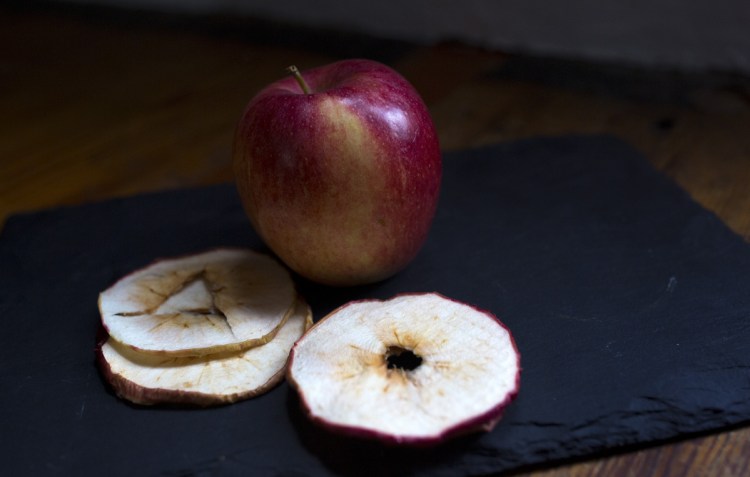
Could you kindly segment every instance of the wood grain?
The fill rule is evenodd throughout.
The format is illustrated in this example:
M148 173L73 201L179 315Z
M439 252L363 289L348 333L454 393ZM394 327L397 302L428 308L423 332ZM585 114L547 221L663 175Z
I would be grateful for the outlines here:
M197 28L157 20L114 15L89 16L52 9L5 9L0 9L0 142L0 224L11 214L43 208L76 204L145 192L218 183L231 180L230 157L233 127L247 101L260 87L279 77L290 63L305 68L357 51L356 39L344 48L318 47L308 34L300 41L259 41L252 35L227 34L219 28ZM625 139L745 238L750 240L750 87L747 79L728 76L686 77L669 72L635 73L624 67L595 68L562 62L540 63L458 45L387 47L390 62L420 90L432 113L445 151L540 135L606 133ZM577 463L523 472L519 475L554 476L750 476L750 428L739 429Z

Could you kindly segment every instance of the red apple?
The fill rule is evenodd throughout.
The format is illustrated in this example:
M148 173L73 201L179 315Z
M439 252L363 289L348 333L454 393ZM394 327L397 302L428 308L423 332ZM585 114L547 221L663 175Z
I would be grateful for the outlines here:
M428 110L413 86L394 70L377 62L357 59L341 61L300 73L277 81L259 92L248 104L236 130L233 157L237 187L245 209L255 229L268 246L294 271L316 282L333 285L352 285L376 282L395 274L413 259L426 239L437 205L442 169L438 138Z

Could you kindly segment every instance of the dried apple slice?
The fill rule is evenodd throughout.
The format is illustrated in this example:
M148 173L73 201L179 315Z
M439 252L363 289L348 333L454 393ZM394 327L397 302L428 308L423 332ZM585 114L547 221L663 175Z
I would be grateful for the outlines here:
M287 371L288 382L298 391L303 409L314 422L332 430L398 444L428 445L437 443L457 434L492 429L518 391L520 369L518 352L510 332L491 314L435 294L410 294L383 301L369 300L350 303L339 308L315 324L292 348Z
M198 356L226 351L237 351L264 343L270 339L292 312L296 294L292 280L287 270L269 256L245 249L216 249L204 253L159 261L128 275L100 294L99 305L103 325L111 338L138 351L177 356Z
M292 345L312 324L312 315L308 306L302 300L298 300L293 314L269 343L238 352L227 352L199 357L168 357L139 352L108 338L99 343L97 356L103 374L119 396L134 403L146 405L168 403L207 406L226 404L253 397L268 391L283 379L286 362Z

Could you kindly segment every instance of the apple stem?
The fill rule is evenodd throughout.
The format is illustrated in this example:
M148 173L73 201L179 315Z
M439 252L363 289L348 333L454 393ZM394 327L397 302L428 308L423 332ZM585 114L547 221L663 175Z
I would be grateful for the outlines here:
M302 76L299 70L295 65L292 65L287 68L288 72L293 75L302 90L306 94L311 94L309 87Z

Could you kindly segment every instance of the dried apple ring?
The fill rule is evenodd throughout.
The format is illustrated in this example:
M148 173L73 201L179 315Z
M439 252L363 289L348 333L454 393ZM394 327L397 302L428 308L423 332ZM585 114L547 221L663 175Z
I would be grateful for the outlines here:
M126 276L99 295L99 306L102 323L109 336L121 344L142 352L178 356L200 356L219 352L238 351L262 344L270 340L292 312L296 296L293 282L287 270L270 256L244 249L216 249L203 253L158 261Z
M518 352L510 332L492 314L435 294L402 295L387 301L369 300L355 302L342 306L314 325L292 348L287 373L288 380L299 394L303 409L313 421L331 430L351 435L374 438L388 443L422 445L435 444L457 434L492 429L518 391L520 369Z

